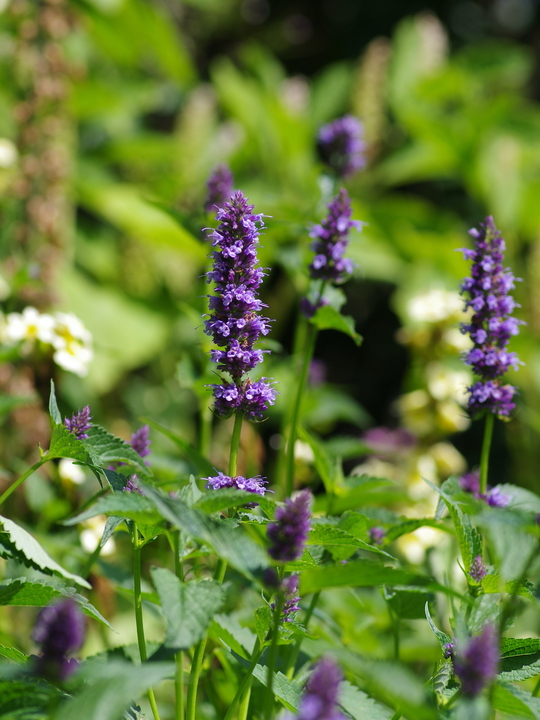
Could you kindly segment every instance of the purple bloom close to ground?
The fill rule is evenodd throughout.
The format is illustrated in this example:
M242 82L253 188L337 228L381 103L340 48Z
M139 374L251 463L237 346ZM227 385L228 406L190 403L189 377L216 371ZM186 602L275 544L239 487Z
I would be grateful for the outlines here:
M65 680L77 667L77 662L66 657L80 648L84 642L85 630L85 624L84 617L73 599L68 598L56 604L43 608L37 617L32 636L35 643L41 647L41 654L38 659L37 672L52 680Z
M90 428L91 418L92 420L90 407L88 405L78 412L73 414L71 418L65 418L64 423L68 430L80 440L89 438L87 433Z
M317 146L322 161L339 177L347 177L353 174L358 170L365 166L365 144L362 139L363 131L362 123L352 115L346 115L321 127L317 137Z
M204 207L207 212L213 212L218 208L223 207L224 203L230 198L233 193L233 176L229 167L226 164L222 163L215 167L208 179L207 184L207 194Z
M341 671L335 662L329 658L322 658L317 664L305 687L305 691L302 697L297 718L299 720L345 720L345 716L337 709L337 701L340 682L343 678Z
M269 550L270 556L276 560L287 562L297 559L302 555L310 528L311 520L311 494L309 490L304 490L293 499L287 498L284 506L277 508L275 515L275 521L267 526L267 536L271 543Z
M475 346L465 355L465 361L481 379L468 389L469 395L468 408L472 416L487 411L506 418L515 407L513 397L517 391L514 386L507 384L503 385L500 379L512 366L516 370L519 362L516 354L506 349L511 336L518 334L520 321L510 316L517 304L509 293L514 287L515 278L509 268L503 268L504 241L494 224L493 218L489 215L479 229L471 229L470 233L474 240L474 249L461 249L466 259L472 260L471 277L465 279L461 287L461 293L467 296L466 308L471 308L474 313L470 322L461 324L461 332L469 334Z
M144 425L132 435L130 443L132 448L143 458L150 454L150 445L151 443L149 435L149 425Z
M263 360L263 351L253 348L260 335L268 335L271 321L259 314L264 306L258 296L258 290L265 273L258 265L257 254L259 232L263 225L262 214L252 214L253 206L249 205L242 192L237 191L216 214L221 225L209 235L217 249L212 253L213 269L207 273L207 281L215 283L215 295L209 297L210 314L205 323L205 331L219 348L211 351L212 359L217 363L219 371L228 373L233 380L212 386L215 399L215 411L219 416L226 417L237 411L243 412L248 419L259 419L275 400L276 393L267 378L254 382L249 378L243 380L244 375Z
M500 656L499 649L499 638L495 627L491 624L487 624L479 635L469 640L464 649L458 646L453 657L455 675L460 679L464 695L471 697L477 696L482 690L494 680L498 670Z
M314 240L311 247L316 255L309 267L310 276L314 279L320 279L336 284L344 282L352 272L354 267L351 260L343 257L348 245L348 233L354 227L361 231L362 223L351 219L352 212L350 199L346 190L342 188L338 194L332 199L328 206L328 216L319 224L315 225L311 228L310 235Z
M486 575L487 571L486 567L483 562L481 555L477 555L474 559L471 565L469 572L470 577L477 582L481 582L481 581Z

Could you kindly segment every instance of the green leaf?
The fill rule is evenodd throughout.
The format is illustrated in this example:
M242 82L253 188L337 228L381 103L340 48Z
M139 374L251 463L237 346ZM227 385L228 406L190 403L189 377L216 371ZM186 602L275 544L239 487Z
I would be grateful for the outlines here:
M88 431L88 438L82 441L92 459L93 463L99 466L108 465L112 462L123 462L136 468L138 473L147 476L151 474L143 459L128 443L121 439L116 437L98 425L92 425Z
M259 503L262 497L257 494L233 488L223 488L216 490L210 490L206 493L195 503L194 507L201 510L206 513L211 513L233 507L238 507L253 502Z
M133 520L144 525L151 525L158 524L161 519L152 502L145 497L135 492L119 492L98 498L97 502L92 505L82 512L71 518L64 520L62 524L69 526L75 525L95 516L103 514L111 516Z
M247 657L251 656L255 641L255 636L248 628L244 627L234 618L228 615L220 614L214 615L209 631L209 635L212 639L221 641L238 654Z
M4 657L18 664L24 664L28 661L29 656L23 653L16 648L0 645L0 656Z
M322 480L327 494L332 494L334 490L335 472L329 455L321 442L299 425L298 430L298 437L309 444L314 454L316 468Z
M201 639L209 626L214 615L221 607L225 598L225 592L222 586L215 582L206 580L183 582L167 569L152 567L151 572L153 581L160 597L161 605L167 624L165 647L177 650L187 650Z
M241 527L232 528L224 519L214 519L205 515L195 508L190 508L180 500L168 497L152 488L146 487L147 496L162 517L187 535L210 546L219 558L226 560L238 570L250 578L268 566L269 562L266 554L262 548L251 540Z
M390 559L395 558L379 548L368 543L341 529L329 524L318 523L312 525L307 541L307 545L321 545L325 547L341 547L350 548L351 550L362 549L378 554L382 555Z
M45 455L49 458L68 458L85 463L90 463L91 459L84 444L62 424L56 424L53 429L49 449Z
M29 581L23 577L4 581L0 585L0 606L31 606L44 607L59 597L68 597L73 599L85 614L99 621L112 630L110 624L86 598L79 594L72 588L64 587L42 581Z
M7 720L48 720L51 705L64 694L51 684L37 680L10 680L0 682L0 718Z
M55 392L55 387L54 382L51 378L50 386L49 411L52 420L55 425L63 424L62 419L57 403Z
M267 604L256 609L255 614L255 630L261 645L263 645L267 637L272 624L272 611Z
M273 691L277 699L289 710L296 711L299 704L302 691L301 687L298 682L289 679L279 671L273 675ZM268 667L257 664L253 671L253 676L265 687L267 686L268 676ZM249 668L250 662L233 652L231 653L245 669Z
M514 639L516 638L503 638L501 645L501 661L500 665L499 678L504 681L513 682L521 681L535 676L540 673L540 639L536 638Z
M174 664L170 663L151 662L136 666L126 662L110 661L106 663L100 662L86 663L79 672L79 677L87 683L78 695L62 704L50 720L117 720L133 701L142 696L150 687L154 687L167 678L174 675Z
M507 716L513 719L536 720L540 717L540 700L517 687L507 684L497 683L494 688L492 700L494 709Z
M432 619L430 614L428 601L425 605L425 615L428 623L432 631L438 640L441 646L441 649L444 649L444 645L445 645L451 642L452 638L442 631L437 628Z
M361 587L375 587L383 584L396 585L403 585L413 582L415 576L410 573L367 560L356 560L346 564L334 565L306 569L302 572L300 582L300 593L304 595L322 590L328 587L340 587L344 586Z
M445 700L448 686L454 675L453 664L450 660L446 660L440 663L431 681L433 689L440 701Z
M142 419L151 427L157 430L170 439L180 450L185 458L193 467L198 475L205 477L215 475L215 469L207 459L202 456L196 448L186 441L180 436L151 419L146 417Z
M399 586L394 586L390 587L384 586L384 598L397 616L403 619L422 619L425 615L425 606L429 601L433 600L433 594L428 592L425 588L409 586L405 587Z
M499 562L499 571L501 578L505 581L513 581L521 577L531 557L536 554L537 540L527 531L530 524L530 516L507 508L484 508L477 518L478 524L484 528Z
M349 316L344 316L336 309L329 305L319 307L313 316L310 321L318 330L329 329L337 330L346 334L359 346L362 342L362 338L355 330L355 323L353 318Z
M4 550L4 557L11 557L26 566L39 570L48 575L53 574L73 581L86 588L91 587L87 581L77 575L71 573L63 568L52 559L35 539L25 530L12 521L0 515L0 523L3 527L3 532L0 533L0 542Z
M389 720L394 716L394 712L385 707L370 697L364 692L347 681L342 681L339 687L339 704L348 714L354 720L385 720Z
M530 581L526 580L522 582L516 581L504 582L498 574L494 573L490 573L483 578L481 583L482 591L485 593L502 593L517 594L528 598L532 598L534 591L534 586Z

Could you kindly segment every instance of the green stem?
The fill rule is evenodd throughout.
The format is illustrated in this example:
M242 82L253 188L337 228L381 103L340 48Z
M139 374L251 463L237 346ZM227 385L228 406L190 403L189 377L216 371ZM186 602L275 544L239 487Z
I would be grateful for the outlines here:
M280 590L276 599L273 615L273 622L271 643L269 653L267 671L267 682L265 700L264 704L266 713L266 720L272 720L274 701L273 687L274 669L276 664L278 643L279 628L280 624L283 604L283 594Z
M291 652L285 673L289 679L292 679L300 651L303 639L303 637L299 635ZM309 622L317 604L321 593L321 590L313 594L308 610L306 612L303 624L306 630Z
M235 416L235 421L231 441L228 472L230 477L235 477L237 473L237 465L240 443L242 425L244 414L239 412L237 412Z
M223 720L231 720L237 705L242 699L242 704L240 710L240 716L241 720L246 717L248 708L253 671L259 660L263 650L258 639L257 639L253 650L251 663L244 677L241 682Z
M176 671L175 674L175 695L176 699L175 714L175 720L184 720L185 713L184 704L184 653L180 650L175 656ZM173 545L175 573L181 582L183 581L183 573L182 564L180 558L180 551L181 531L176 531L173 536Z
M45 456L38 461L32 466L9 487L0 497L0 507L11 495L25 480L50 459L49 457Z
M141 662L144 663L147 659L147 653L144 629L142 610L141 575L141 551L142 545L137 527L133 522L132 536L133 550L134 599L135 603L135 614L138 644ZM159 714L153 689L149 687L147 695L153 714L155 720L160 720Z
M488 467L489 463L489 455L493 432L495 415L488 411L486 418L481 456L480 469L480 481L479 490L480 494L485 494L487 490Z
M197 694L200 676L207 642L207 636L206 634L195 647L188 683L188 687L186 704L187 720L196 720L196 712Z
M201 404L200 415L199 442L199 452L203 457L207 457L209 452L212 426L212 410L204 400Z
M287 442L287 463L285 483L285 496L288 497L292 494L294 486L295 454L295 446L301 406L308 375L311 360L314 352L317 335L317 329L310 322L307 333L306 347L299 375L296 394L294 400L288 437Z

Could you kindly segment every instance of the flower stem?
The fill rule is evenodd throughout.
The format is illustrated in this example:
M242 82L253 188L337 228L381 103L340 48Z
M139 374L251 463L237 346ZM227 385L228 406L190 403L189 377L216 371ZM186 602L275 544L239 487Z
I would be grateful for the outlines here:
M282 591L280 590L276 599L273 615L272 634L271 643L269 653L267 671L268 669L266 692L264 705L266 714L265 713L266 720L272 720L274 703L273 685L274 673L274 669L276 664L278 644L278 638L284 597Z
M240 443L242 425L244 414L238 411L235 415L235 419L233 431L231 439L228 473L231 478L237 475L237 465Z
M310 365L314 352L317 335L317 329L310 323L308 327L306 341L306 348L298 379L297 389L294 401L287 443L287 464L285 482L285 496L289 498L293 491L294 485L295 455L295 446L301 406L308 375Z
M244 677L241 682L223 720L231 720L237 705L242 699L242 704L240 708L240 720L244 720L247 715L253 671L259 660L262 653L262 649L259 640L257 639L254 646L252 656L251 663Z
M479 491L481 495L485 494L487 490L488 467L489 463L489 454L493 433L495 413L488 412L486 418L481 456L480 468Z
M185 713L184 704L184 655L183 651L179 651L175 656L176 671L175 674L175 695L176 699L175 714L175 720L184 720ZM183 580L183 573L182 564L180 558L180 553L181 531L176 531L173 536L173 546L175 574L182 583Z
M33 465L10 486L0 497L0 505L2 505L21 484L40 467L48 461L50 457L43 457Z
M133 522L132 531L133 558L134 592L135 610L135 614L138 644L141 662L144 663L147 659L147 653L144 629L142 610L141 577L141 552L142 544L136 524ZM147 695L153 714L155 720L160 720L160 718L153 689L149 687Z

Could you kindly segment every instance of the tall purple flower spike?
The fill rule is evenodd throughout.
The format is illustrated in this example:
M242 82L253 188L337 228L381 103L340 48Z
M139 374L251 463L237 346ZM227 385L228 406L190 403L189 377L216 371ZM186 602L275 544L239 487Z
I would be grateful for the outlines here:
M150 454L150 445L151 443L149 435L149 425L144 425L132 435L130 443L132 448L143 458Z
M501 382L501 378L512 366L515 370L520 363L516 354L506 350L510 337L518 334L522 321L510 316L517 305L509 293L514 287L515 279L510 269L503 267L504 241L494 224L493 218L489 215L479 229L471 229L470 233L474 240L474 249L461 249L466 259L472 260L471 276L463 281L460 292L466 296L465 308L471 308L474 313L470 322L461 324L461 332L469 334L475 346L465 355L465 361L480 379L468 389L469 395L468 409L473 416L483 411L491 412L501 417L508 417L516 405L512 400L517 391L516 387Z
M308 490L304 490L293 499L287 498L284 506L276 508L275 521L267 526L267 536L271 543L268 553L273 559L285 562L296 560L302 555L310 528L311 520L311 494Z
M34 642L41 647L41 653L37 662L37 673L50 679L63 681L76 669L78 664L74 659L70 660L67 656L80 649L84 641L85 631L85 620L75 601L69 598L56 604L43 608L39 614L32 635Z
M218 370L227 374L232 378L212 386L215 399L215 411L219 416L226 417L237 411L243 412L249 420L260 419L275 399L276 393L267 378L254 381L243 376L263 360L263 351L253 348L261 335L267 335L270 329L270 319L261 316L260 312L265 306L258 297L258 291L265 273L258 265L257 252L259 233L263 225L262 214L252 214L253 206L249 205L242 192L238 191L218 211L216 216L221 225L209 234L216 249L212 254L213 269L207 273L207 282L215 282L215 295L209 296L210 313L205 323L205 331L219 348L211 351L211 357L217 364Z
M498 635L495 626L487 623L479 635L470 639L464 648L457 647L453 656L454 671L461 682L463 694L469 697L475 697L494 680L497 674L500 656Z
M345 716L340 712L337 706L339 686L343 678L340 668L331 658L323 657L317 664L306 685L300 704L297 720L345 720Z
M230 198L233 193L233 176L229 167L226 164L222 163L215 167L208 179L207 184L207 194L204 207L207 212L213 212L218 208L223 207L224 203Z
M482 560L482 555L477 555L472 562L469 572L470 577L477 582L481 582L486 575L487 569Z
M339 177L344 178L352 175L366 165L365 154L365 144L362 139L363 133L362 123L352 115L346 115L320 127L317 139L317 146L322 161Z
M88 438L88 431L91 425L91 411L88 405L81 410L73 414L71 418L65 418L64 423L68 430L80 440Z

